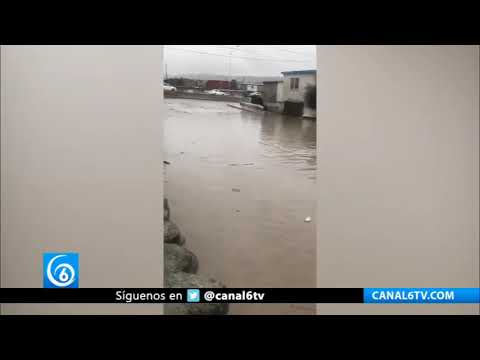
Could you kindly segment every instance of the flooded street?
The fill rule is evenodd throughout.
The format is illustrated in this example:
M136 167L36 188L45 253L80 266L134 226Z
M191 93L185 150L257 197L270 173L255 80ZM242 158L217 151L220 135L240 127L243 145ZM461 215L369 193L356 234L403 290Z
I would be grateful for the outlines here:
M231 108L224 102L178 99L165 99L168 117L164 124L165 159L171 163L166 170L165 196L169 199L172 219L179 227L187 240L186 246L197 255L200 263L199 273L216 278L230 287L316 287L315 177L316 169L316 125L314 121L282 116L270 113L258 114ZM315 314L315 304L231 304L229 314ZM311 222L304 222L307 216L312 218Z

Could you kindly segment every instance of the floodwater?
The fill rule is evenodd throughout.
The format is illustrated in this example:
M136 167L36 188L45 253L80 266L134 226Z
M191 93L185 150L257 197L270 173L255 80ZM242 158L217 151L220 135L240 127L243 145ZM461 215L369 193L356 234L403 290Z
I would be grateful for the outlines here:
M178 226L187 239L186 246L198 256L200 265L199 272L222 281L228 287L316 287L316 233L315 226L316 122L269 113L259 114L232 108L224 102L178 99L165 99L168 115L164 128L166 160L170 161L166 171L165 196L169 199L172 219ZM315 314L315 304L231 304L229 314ZM304 222L310 216L312 222Z

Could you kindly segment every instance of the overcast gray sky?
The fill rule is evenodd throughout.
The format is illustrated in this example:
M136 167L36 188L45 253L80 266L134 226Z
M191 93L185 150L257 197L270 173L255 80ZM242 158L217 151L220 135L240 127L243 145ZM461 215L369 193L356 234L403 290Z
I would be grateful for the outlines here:
M167 69L169 76L186 73L207 73L223 75L281 76L281 71L316 69L315 45L165 45L164 50L164 65Z

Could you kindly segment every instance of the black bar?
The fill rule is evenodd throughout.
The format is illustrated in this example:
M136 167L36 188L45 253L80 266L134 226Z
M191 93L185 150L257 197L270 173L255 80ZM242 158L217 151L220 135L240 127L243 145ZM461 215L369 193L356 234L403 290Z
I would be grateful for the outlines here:
M187 303L187 289L175 288L81 288L75 289L71 288L61 289L31 288L1 288L0 293L0 303ZM363 303L363 288L235 288L221 289L217 288L207 289L201 288L200 293L200 303L310 303ZM205 300L205 295L209 290L229 299L222 300L216 299L209 301ZM260 294L264 294L263 299L258 298ZM145 294L142 300L139 294ZM227 294L235 294L235 300L232 296Z

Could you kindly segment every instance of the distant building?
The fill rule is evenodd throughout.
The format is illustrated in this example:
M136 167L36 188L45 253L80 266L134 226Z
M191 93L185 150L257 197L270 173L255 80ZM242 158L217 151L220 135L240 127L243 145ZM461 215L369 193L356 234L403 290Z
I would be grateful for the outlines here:
M260 91L258 88L259 84L247 83L241 83L239 86L240 90L245 91L251 92L255 92Z
M230 89L231 87L231 83L230 81L220 80L207 80L206 84L206 88L207 90L218 89Z
M285 105L285 109L287 112L292 111L296 113L302 113L303 116L311 117L315 116L315 109L308 107L305 103L306 91L309 85L316 86L316 70L301 70L297 71L292 71L282 72L284 77L283 86L283 90Z

